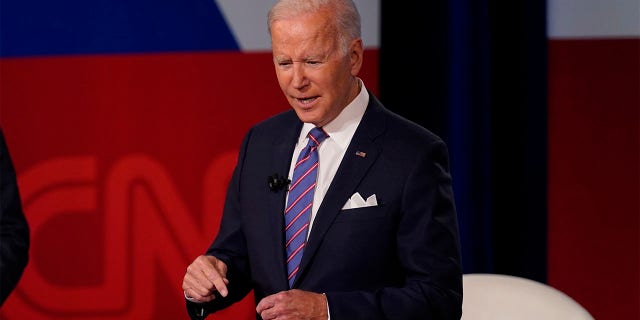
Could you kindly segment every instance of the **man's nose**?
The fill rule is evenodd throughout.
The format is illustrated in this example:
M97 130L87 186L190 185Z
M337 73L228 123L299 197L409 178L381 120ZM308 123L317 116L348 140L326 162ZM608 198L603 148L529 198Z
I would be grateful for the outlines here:
M309 84L309 80L306 75L305 64L303 63L294 63L293 66L293 77L292 84L294 88L299 89L303 88Z

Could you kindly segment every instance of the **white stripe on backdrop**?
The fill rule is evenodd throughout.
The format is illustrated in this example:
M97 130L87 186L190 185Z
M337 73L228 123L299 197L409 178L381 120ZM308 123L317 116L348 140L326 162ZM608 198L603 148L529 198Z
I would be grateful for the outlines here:
M548 37L554 39L573 38L635 38L640 37L640 0L548 0Z
M226 20L230 28L242 51L271 51L270 42L267 31L266 18L268 10L276 0L214 0ZM361 16L362 32L362 38L366 49L375 49L379 47L380 29L380 0L354 0Z

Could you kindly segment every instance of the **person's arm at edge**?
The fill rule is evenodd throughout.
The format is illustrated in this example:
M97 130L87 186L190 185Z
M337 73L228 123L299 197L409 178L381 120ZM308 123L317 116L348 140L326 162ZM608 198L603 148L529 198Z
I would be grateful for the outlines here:
M5 138L1 128L0 129L0 220L2 224L0 227L0 265L0 306L2 305L16 286L23 273L28 262L30 242L30 230L25 216L22 207L15 171Z

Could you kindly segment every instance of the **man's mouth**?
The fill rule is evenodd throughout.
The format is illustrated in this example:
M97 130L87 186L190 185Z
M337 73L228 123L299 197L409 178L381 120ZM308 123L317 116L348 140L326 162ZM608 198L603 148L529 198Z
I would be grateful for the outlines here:
M302 104L309 104L313 102L318 98L316 97L308 97L304 98L297 98L298 101Z

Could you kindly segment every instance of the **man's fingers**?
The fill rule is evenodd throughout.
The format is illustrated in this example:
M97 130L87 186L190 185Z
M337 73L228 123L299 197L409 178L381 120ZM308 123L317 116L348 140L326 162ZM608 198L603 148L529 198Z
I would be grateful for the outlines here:
M282 291L264 298L256 305L256 311L264 319L282 318L289 319L328 319L326 295L322 294L294 289L287 291Z
M206 279L212 284L216 291L220 293L221 296L226 297L228 292L226 285L230 282L216 269L207 269L202 271Z
M199 256L188 266L183 281L183 289L185 293L194 299L203 302L212 301L215 297L214 293L217 291L221 296L226 297L228 293L226 285L230 282L226 278L227 267L223 262L212 256Z
M212 291L215 287L210 281L203 277L203 278L199 280L195 280L192 276L185 276L185 280L183 282L183 290L192 297L199 298L211 295Z

